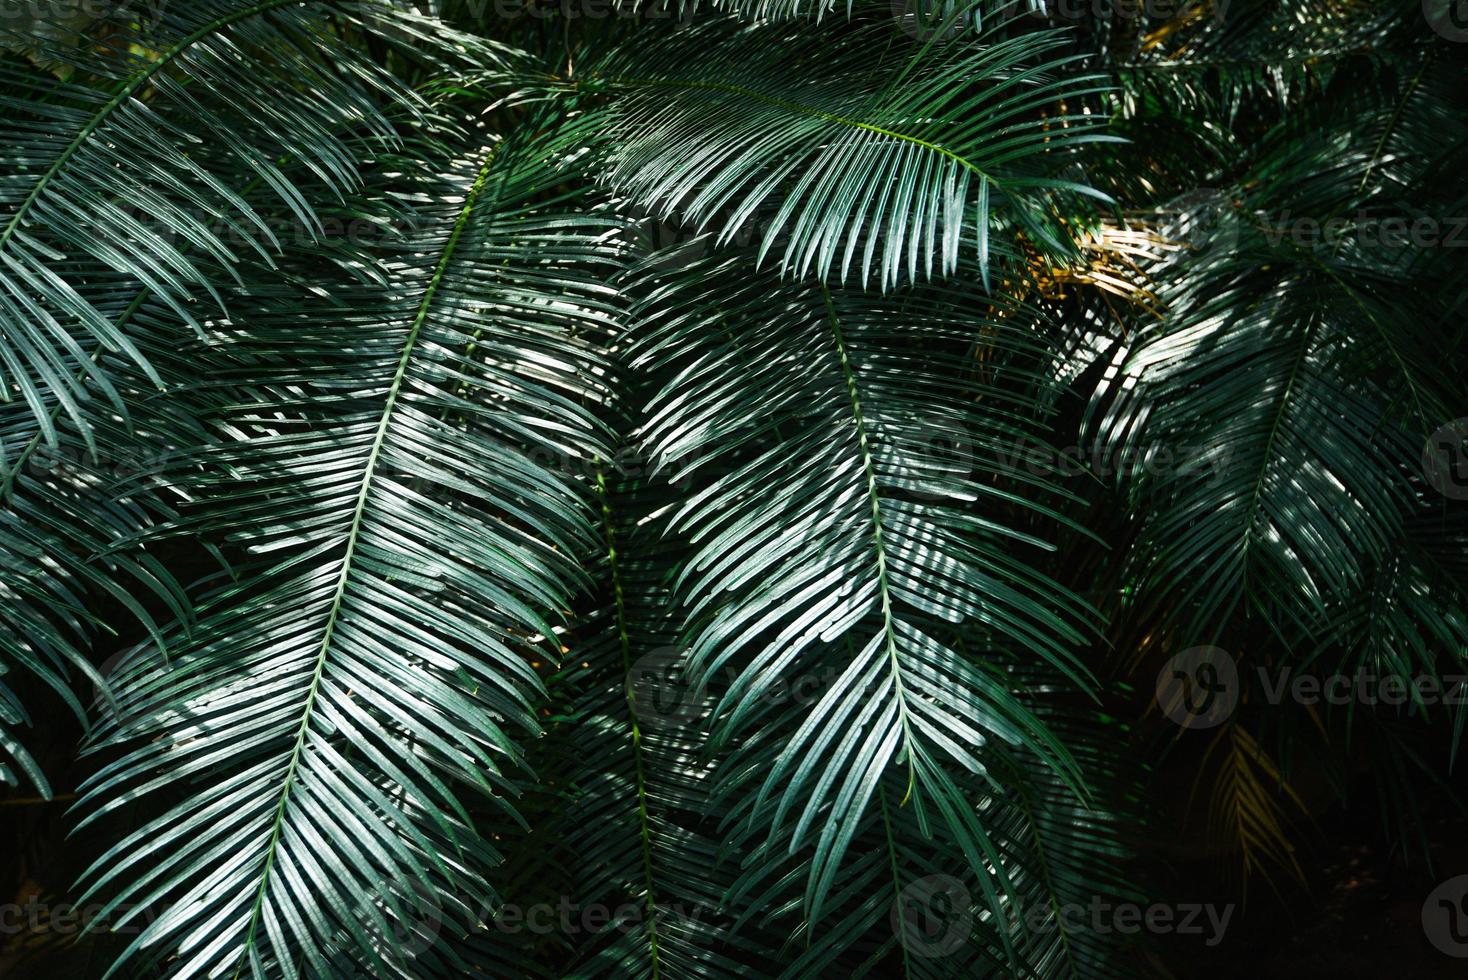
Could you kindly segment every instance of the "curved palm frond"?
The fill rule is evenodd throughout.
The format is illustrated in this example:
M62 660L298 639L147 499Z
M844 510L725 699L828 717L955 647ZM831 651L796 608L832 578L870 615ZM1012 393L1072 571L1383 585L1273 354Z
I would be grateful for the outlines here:
M675 502L663 488L642 476L620 472L614 460L602 462L596 477L602 504L603 558L594 565L609 588L605 608L580 624L590 640L574 651L565 686L575 695L568 718L576 767L569 775L561 845L576 870L572 893L626 914L626 920L586 937L562 975L580 977L737 977L752 963L771 958L774 949L756 928L735 931L725 895L733 887L740 862L717 837L711 797L715 765L706 752L706 737L691 720L705 716L712 706L678 683L682 658L673 603L666 581L677 560L674 540L662 536L662 522L654 517Z
M115 677L120 715L98 727L98 742L124 751L87 782L84 825L130 800L187 782L194 790L99 858L87 875L88 893L110 892L109 908L169 904L127 950L180 975L226 971L256 975L331 975L355 962L375 971L411 972L448 947L417 948L426 920L467 934L489 909L482 873L496 856L459 799L466 788L493 800L502 820L513 818L511 771L524 757L511 732L538 732L532 701L541 688L528 659L583 578L571 559L592 536L588 510L572 483L532 460L587 456L598 443L583 401L598 398L587 339L609 324L611 295L596 272L616 257L606 221L558 214L536 204L562 179L563 142L486 138L486 150L406 189L416 226L388 264L386 281L338 282L325 302L304 307L293 287L258 293L240 324L221 332L212 370L244 398L225 415L222 443L209 451L211 477L194 485L212 499L196 526L250 552L251 561L202 606L197 628L168 661L146 647Z
M725 791L751 786L732 832L780 837L780 850L810 849L802 911L813 929L834 890L839 868L885 777L901 774L890 805L914 814L926 833L935 818L977 874L995 854L964 787L987 771L984 755L1022 748L1074 779L1068 754L982 650L1012 645L1086 685L1073 651L1092 621L1086 607L1020 556L1045 552L1042 524L1058 516L1036 500L1024 501L1007 482L1017 477L1043 496L1047 482L1008 463L1021 437L1037 434L1034 391L1047 387L1045 351L1022 325L975 311L972 293L936 286L882 300L786 282L738 257L712 256L655 279L638 310L636 366L667 379L648 409L644 435L651 459L691 487L668 526L690 542L675 585L689 622L689 678L702 685L727 669L714 722L715 746L741 741L722 777ZM766 696L817 677L817 695L808 706Z
M1202 248L1177 252L1155 271L1168 315L1132 344L1124 369L1098 391L1096 434L1127 466L1129 500L1145 517L1134 554L1136 572L1155 586L1137 609L1187 621L1199 642L1213 642L1239 616L1258 611L1276 629L1308 628L1364 586L1369 567L1385 559L1407 516L1419 506L1422 440L1450 417L1453 385L1419 327L1441 318L1410 251L1396 250L1358 231L1374 215L1411 213L1405 193L1436 155L1403 153L1426 135L1397 128L1402 99L1438 105L1448 88L1415 84L1379 107L1372 125L1327 126L1318 118L1290 119L1274 127L1257 160L1226 196L1231 203ZM1160 451L1176 458L1183 447L1209 467L1145 466ZM1308 237L1300 230L1333 227L1334 237ZM1322 153L1333 159L1328 170L1317 165Z
M1083 924L1093 902L1146 902L1130 880L1161 842L1148 818L1175 786L1208 803L1213 851L1247 879L1306 869L1300 834L1375 769L1387 836L1427 844L1468 710L1429 702L1320 704L1253 683L1256 669L1447 680L1468 662L1468 537L1455 355L1468 337L1465 239L1468 47L1436 2L1185 0L1171 9L1012 0L722 0L694 3L259 0L97 5L63 1L0 20L0 781L68 794L55 698L89 724L78 901L118 930L110 975L289 978L881 976L1131 980L1171 946ZM1208 641L1240 656L1238 703L1217 732L1179 731L1151 697L1155 661ZM104 692L89 714L78 676Z
M18 668L42 680L85 724L86 706L72 686L74 675L84 676L107 697L105 681L86 654L98 632L118 625L100 621L91 610L100 594L129 612L160 642L163 636L149 605L167 609L171 619L187 624L190 614L183 590L167 567L134 545L137 537L172 516L168 504L137 481L134 467L159 451L107 413L90 414L89 423L107 449L101 456L88 449L76 427L63 416L62 400L48 392L42 400L57 444L46 445L45 429L22 401L0 406L0 611L0 678ZM0 746L46 797L51 793L49 782L10 729L30 723L29 713L17 694L0 683ZM98 303L125 330L142 306L136 291L118 289ZM139 404L135 416L149 425L164 424L172 408ZM124 390L144 381L124 363L110 365ZM15 784L16 772L0 762L0 782Z
M1002 24L969 45L926 47L917 51L894 45L890 18L829 35L765 23L743 28L719 20L671 33L663 43L621 46L580 67L573 91L608 95L608 183L641 207L660 214L677 214L726 243L750 224L758 226L760 258L778 250L782 272L879 283L885 291L901 282L954 274L964 240L977 258L976 272L988 278L990 232L1024 234L1059 256L1075 251L1053 197L1095 193L1060 173L1078 147L1107 138L1098 117L1082 108L1102 88L1096 78L1075 72L1058 33L1035 32L1001 36Z

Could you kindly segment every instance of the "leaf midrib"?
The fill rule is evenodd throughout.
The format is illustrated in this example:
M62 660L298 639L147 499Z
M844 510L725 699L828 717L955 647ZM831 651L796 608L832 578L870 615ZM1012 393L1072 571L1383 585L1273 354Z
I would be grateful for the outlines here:
M909 143L939 154L1002 187L1002 183L989 173L959 153L941 144L816 108L765 94L753 89L729 83L651 79L611 78L609 82L623 85L720 91L762 102L795 113L865 131L902 142Z
M645 885L651 979L660 979L660 955L657 931L656 892L654 879L647 783L641 732L636 712L629 699L626 704L631 730L635 767L639 826ZM615 603L617 628L624 672L630 675L634 665L631 660L631 646L620 560L617 552L612 511L604 472L598 467L596 478L597 489L601 497L604 532Z
M351 520L342 563L307 696L305 710L298 730L272 825L272 831L267 853L240 958L234 976L238 980L253 943L278 847L288 801L297 774L326 662L345 594L376 468L417 340L476 203L483 191L498 143L489 148L420 302L387 394L385 406L371 445Z
M871 511L874 551L886 649L902 728L904 748L908 755L908 783L906 793L899 806L905 805L911 796L915 778L915 769L911 754L912 736L900 663L897 652L894 617L887 571L885 539L875 467L867 440L867 430L854 370L851 365L844 337L829 289L823 282L821 289L844 378L846 382Z

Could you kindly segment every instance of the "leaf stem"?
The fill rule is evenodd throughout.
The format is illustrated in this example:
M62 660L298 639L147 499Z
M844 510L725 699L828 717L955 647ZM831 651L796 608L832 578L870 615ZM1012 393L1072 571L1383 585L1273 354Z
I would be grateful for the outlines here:
M894 617L889 586L881 509L873 459L867 439L866 426L856 381L837 314L828 288L823 282L821 287L850 400L872 515L874 548L886 645L903 734L903 751L907 755L908 771L907 791L899 805L905 805L912 795L915 779L915 764L912 757L912 738L900 663L897 653Z
M647 802L647 786L640 729L629 691L626 706L628 710L634 754L639 821L645 885L650 964L652 980L659 980L660 969L655 890L650 832L650 820ZM626 614L624 589L616 543L612 513L604 470L597 461L596 484L601 503L605 541L614 596L617 628L624 674L631 674L631 645Z
M247 932L234 976L238 980L254 941L283 826L286 807L298 772L335 627L343 604L375 471L400 394L409 364L424 323L476 203L483 191L498 144L490 147L419 304L394 375L388 387L386 403L369 451L360 488L352 514L342 564L307 696L305 709L297 734L274 817L271 836Z

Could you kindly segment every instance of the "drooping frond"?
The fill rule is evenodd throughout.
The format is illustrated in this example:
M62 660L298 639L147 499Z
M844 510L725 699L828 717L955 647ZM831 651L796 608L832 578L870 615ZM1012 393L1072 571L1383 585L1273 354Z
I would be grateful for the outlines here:
M855 830L850 857L835 874L831 911L818 929L800 915L808 850L785 855L788 827L755 853L733 896L746 928L789 929L780 957L782 977L900 972L903 976L945 978L1123 978L1133 975L1116 947L1081 910L1097 901L1124 902L1138 898L1121 865L1128 852L1122 837L1140 824L1120 792L1128 782L1110 748L1091 749L1084 738L1104 732L1113 740L1121 732L1069 707L1036 705L1050 723L1083 746L1085 769L1109 789L1085 802L1042 761L1019 752L1020 768L1009 767L1015 759L982 752L990 779L970 786L972 810L992 847L990 869L978 875L968 868L960 849L933 837L920 812L897 802L904 785L900 773L884 774L874 802Z
M107 412L99 412L89 419L90 428L101 436L102 453L90 449L64 414L61 400L48 391L42 399L56 444L46 444L44 427L24 402L0 405L0 748L44 795L50 796L50 783L20 743L16 726L30 725L30 711L2 679L20 669L41 679L85 724L87 707L74 681L87 677L85 688L105 690L105 683L85 653L102 625L91 611L99 593L128 611L158 638L160 630L147 606L155 602L177 620L188 620L187 603L170 570L132 545L131 540L170 515L167 505L136 478L136 467L157 451ZM140 308L136 291L118 290L100 303L124 330ZM0 760L0 782L14 785L18 774ZM113 366L119 378L142 381L121 364ZM135 415L157 422L144 403Z
M751 223L760 229L759 257L777 253L782 272L882 286L955 273L965 240L980 276L988 276L990 235L1026 234L1056 255L1075 251L1054 200L1057 194L1089 194L1087 187L1061 174L1075 150L1089 141L1102 140L1101 117L1084 109L1099 87L1096 79L1076 71L1056 32L1004 33L1000 24L971 44L911 48L894 43L890 18L826 34L762 23L742 29L718 20L672 33L662 43L619 47L580 69L575 91L608 94L607 182L649 211L680 215L726 242Z
M701 726L711 707L706 697L681 683L683 655L667 580L678 554L656 516L675 503L662 486L625 469L615 457L600 462L596 475L602 509L603 558L595 564L607 589L606 607L580 624L589 641L573 651L563 685L574 698L568 718L575 768L568 773L562 840L578 905L619 910L624 919L584 936L563 975L581 977L734 978L750 963L771 958L773 950L757 928L734 931L725 894L734 886L740 858L719 840L711 795L716 765L706 751L707 734Z
M1097 434L1116 458L1132 461L1127 489L1143 523L1134 566L1150 585L1140 610L1178 617L1196 632L1189 642L1212 642L1239 613L1258 612L1277 629L1317 623L1364 586L1370 567L1384 560L1419 505L1422 440L1449 418L1452 384L1420 328L1445 316L1421 282L1439 267L1378 237L1384 223L1416 210L1407 194L1434 157L1393 152L1394 142L1420 145L1426 134L1398 128L1396 104L1379 105L1380 127L1328 125L1322 119L1288 120L1275 127L1252 167L1225 196L1224 212L1200 247L1175 253L1155 270L1166 315L1131 346L1125 368L1099 389ZM1437 105L1445 92L1432 80L1403 90L1399 99ZM1209 466L1142 465L1159 452L1176 462L1182 448ZM1316 162L1328 153L1333 166L1322 171Z
M1021 437L1040 433L1035 391L1048 386L1045 353L1017 318L1014 323L953 302L963 290L935 287L881 299L834 292L820 285L784 283L741 259L711 256L672 271L652 285L640 310L635 365L666 379L648 410L644 435L651 459L691 489L668 523L691 547L675 583L689 626L689 679L702 685L727 672L715 719L715 745L743 740L725 775L730 786L757 785L738 821L750 833L778 836L783 850L811 849L802 908L811 929L819 924L847 852L885 777L897 777L890 804L942 828L973 869L984 868L993 847L964 787L984 777L984 754L1023 748L1060 773L1072 774L1068 754L983 651L1010 646L1086 684L1072 653L1090 619L1085 607L1035 568L1053 512L1014 493L1014 479L1043 496L1047 480L1019 473L1008 462ZM799 704L766 695L814 678L817 691Z
M604 221L549 212L539 204L563 177L560 141L482 136L483 150L402 189L416 219L379 281L337 279L310 305L291 287L257 294L239 321L221 327L210 358L210 380L228 380L246 399L228 409L201 488L208 492L196 527L250 553L232 581L205 602L197 628L168 661L144 647L115 678L121 715L100 727L99 739L122 752L87 783L87 823L131 799L185 783L193 789L100 858L88 874L89 894L109 893L111 909L168 900L172 909L148 924L128 950L177 975L331 976L357 965L384 975L428 969L447 948L423 942L425 921L467 934L490 908L482 873L496 853L472 822L460 796L477 791L511 820L512 774L523 758L516 738L539 730L532 702L541 686L528 662L582 578L572 560L592 537L589 510L570 481L537 460L588 456L597 444L585 404L599 399L587 340L609 322L609 291L598 283L615 252Z
M1210 832L1236 850L1242 862L1241 872L1245 881L1254 874L1272 883L1281 872L1302 880L1304 876L1287 829L1291 817L1300 815L1305 805L1268 753L1243 726L1232 724L1219 728L1198 775L1213 775L1209 802Z

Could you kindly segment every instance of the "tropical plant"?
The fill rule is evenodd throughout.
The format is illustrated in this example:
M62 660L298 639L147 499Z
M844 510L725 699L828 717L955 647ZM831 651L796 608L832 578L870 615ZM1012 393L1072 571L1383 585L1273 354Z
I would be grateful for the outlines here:
M1136 977L1153 958L1136 937L1076 925L1067 909L1167 894L1138 861L1169 785L1190 781L1200 826L1241 875L1289 889L1301 818L1349 789L1363 743L1403 785L1388 826L1415 827L1414 787L1446 770L1431 746L1457 747L1465 714L1419 695L1397 709L1273 703L1253 668L1360 670L1447 685L1468 656L1468 546L1462 384L1455 376L1464 298L1464 37L1428 3L1244 0L1149 7L979 3L491 4L394 0L57 2L5 10L0 37L0 782L52 797L33 729L60 702L86 727L72 825L88 861L74 897L97 908L95 930L126 932L103 972L124 976L853 976ZM1152 692L1183 652L1229 650L1235 708L1197 732ZM1326 796L1299 783L1303 770L1328 772Z

